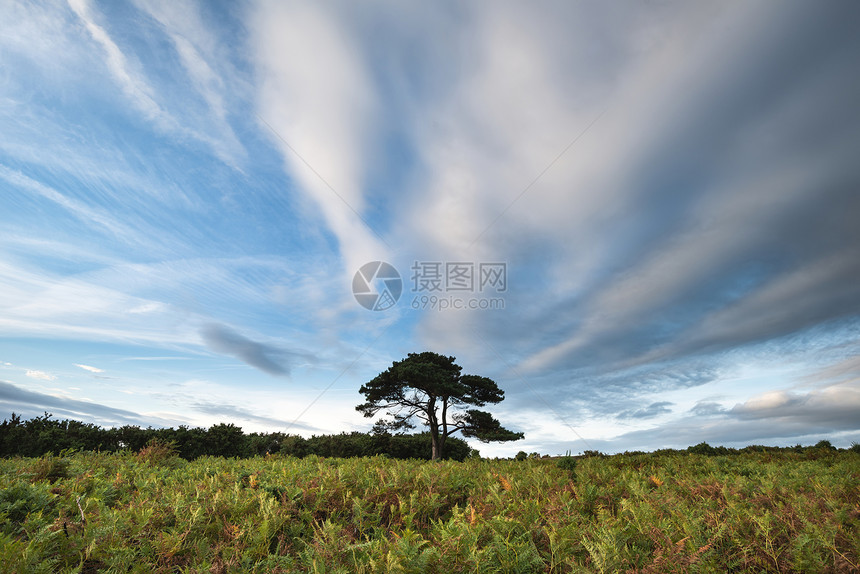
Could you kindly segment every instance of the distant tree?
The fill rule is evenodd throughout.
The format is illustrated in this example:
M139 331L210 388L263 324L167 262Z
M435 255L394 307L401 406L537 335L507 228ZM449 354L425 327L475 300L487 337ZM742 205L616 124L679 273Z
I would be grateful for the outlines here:
M431 459L436 460L443 458L446 438L457 432L462 432L463 436L477 438L483 442L520 440L524 434L505 429L491 414L480 410L464 408L468 406L482 407L489 403L496 404L504 400L504 392L490 378L473 375L461 375L462 368L454 362L455 358L431 352L409 353L407 358L393 363L391 367L360 388L367 401L355 408L367 417L372 417L383 410L390 419L378 421L374 426L375 433L384 430L395 431L414 428L416 419L428 427L431 440Z
M246 442L244 434L241 428L231 423L230 424L220 423L209 428L206 434L207 448L207 453L216 456L222 456L226 458L247 456Z
M687 450L689 453L694 454L710 456L717 454L717 450L706 442L702 442L696 445L688 447Z

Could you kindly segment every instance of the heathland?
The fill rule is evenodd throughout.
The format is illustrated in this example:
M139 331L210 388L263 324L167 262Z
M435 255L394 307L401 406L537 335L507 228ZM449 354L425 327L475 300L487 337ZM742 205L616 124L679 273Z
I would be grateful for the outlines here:
M0 569L7 572L416 572L856 572L860 563L860 453L821 446L791 449L752 448L722 453L705 445L689 450L576 457L449 461L396 460L387 457L331 458L276 455L243 459L203 456L190 461L178 457L168 444L156 442L136 453L63 453L59 456L0 458Z

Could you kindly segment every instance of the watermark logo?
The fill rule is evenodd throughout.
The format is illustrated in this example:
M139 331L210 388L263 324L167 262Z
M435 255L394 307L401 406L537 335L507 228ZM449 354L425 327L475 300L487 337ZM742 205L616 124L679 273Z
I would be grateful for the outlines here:
M417 293L424 292L458 292L493 291L497 293L503 293L507 291L507 264L499 262L486 263L462 262L416 261L411 268L412 272L413 292Z
M410 277L413 297L409 306L416 310L452 310L466 309L473 310L504 309L504 299L500 297L487 297L491 293L501 294L507 292L507 264L503 262L415 261L410 269L412 273ZM397 270L389 263L375 261L363 265L354 275L352 288L356 300L367 309L375 311L387 310L397 303L403 291L403 281ZM465 297L465 293L480 294L476 297Z
M402 295L403 282L398 271L391 264L380 261L375 261L364 264L353 276L352 290L357 302L368 310L377 311L384 311L394 306Z

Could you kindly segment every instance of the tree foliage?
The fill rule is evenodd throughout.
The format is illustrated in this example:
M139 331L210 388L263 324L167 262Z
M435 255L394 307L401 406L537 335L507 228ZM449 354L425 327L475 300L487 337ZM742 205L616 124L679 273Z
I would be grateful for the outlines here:
M93 424L72 420L56 420L48 413L25 421L14 413L0 424L0 457L19 456L34 457L73 451L86 451L143 453L148 458L152 458L152 444L171 445L177 455L186 460L193 460L201 456L217 456L243 458L273 454L302 458L310 455L344 458L383 455L398 459L430 459L431 439L428 433L393 435L382 433L372 434L356 432L333 435L314 435L309 438L277 432L245 434L239 426L221 423L207 429L182 426L175 428L142 428L130 425L116 428L101 428ZM465 441L454 439L449 445L448 458L461 461L470 456L471 449ZM53 458L54 463L60 464L61 458Z
M504 393L493 380L482 376L461 374L462 368L455 363L455 358L431 352L409 353L407 358L393 363L391 367L361 387L358 391L365 396L366 402L355 407L367 417L372 417L383 411L388 418L377 421L373 428L377 432L414 429L416 420L428 427L431 439L431 458L435 460L443 457L446 440L454 433L461 432L465 437L476 438L482 442L519 440L525 435L504 428L490 413L469 407L482 407L488 404L496 404L504 400Z

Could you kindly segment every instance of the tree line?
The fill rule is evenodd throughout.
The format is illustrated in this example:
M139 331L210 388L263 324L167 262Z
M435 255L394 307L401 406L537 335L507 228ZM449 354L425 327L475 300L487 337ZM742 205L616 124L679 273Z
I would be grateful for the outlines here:
M163 444L172 444L180 457L190 460L206 455L244 458L274 454L302 457L310 455L347 458L364 456L383 455L399 459L430 459L432 438L429 433L407 434L392 434L385 432L366 433L356 432L308 437L282 433L245 433L236 425L222 423L205 428L180 426L176 428L142 428L130 425L113 428L102 428L94 424L73 420L56 420L49 413L26 420L14 413L0 424L0 456L39 457L50 453L57 454L63 451L131 452L136 453L154 441ZM462 461L472 455L473 451L465 441L452 437L446 445L445 458Z
M362 386L359 391L367 400L355 408L368 418L383 415L375 424L371 434L357 432L305 437L280 433L243 433L241 428L231 424L217 424L207 429L182 426L175 428L142 428L128 425L117 428L103 429L94 424L71 420L53 420L49 414L24 421L15 413L0 425L0 456L22 456L35 457L67 450L112 452L121 451L139 452L154 440L161 445L171 445L178 455L187 460L206 455L242 458L275 453L300 457L312 454L327 457L350 457L382 455L398 458L463 460L474 453L464 440L451 436L457 433L486 442L503 442L521 440L524 434L506 429L491 413L476 408L504 401L504 392L491 378L464 374L454 357L427 351L410 354ZM417 423L427 428L426 433L404 434Z

